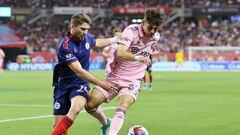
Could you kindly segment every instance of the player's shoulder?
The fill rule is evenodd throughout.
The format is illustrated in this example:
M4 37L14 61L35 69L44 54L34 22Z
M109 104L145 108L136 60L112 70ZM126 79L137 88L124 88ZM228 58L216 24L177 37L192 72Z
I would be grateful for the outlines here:
M87 39L92 39L90 40L94 39L93 35L92 35L89 33L87 33L86 36Z
M84 41L90 45L90 47L94 46L96 44L96 40L95 40L94 36L89 33L87 33L85 37L86 40Z
M138 31L140 25L138 24L131 24L125 28L133 31Z
M70 37L66 35L60 40L61 41L57 44L59 44L58 47L60 49L68 49L72 46L73 42L72 42Z

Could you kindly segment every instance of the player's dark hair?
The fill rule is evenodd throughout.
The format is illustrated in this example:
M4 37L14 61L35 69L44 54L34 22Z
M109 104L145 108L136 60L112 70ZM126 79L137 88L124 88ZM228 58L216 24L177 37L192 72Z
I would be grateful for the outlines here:
M80 25L84 23L91 24L92 22L91 18L86 14L82 13L76 13L78 14L74 14L71 18L71 23L75 26L76 26Z
M147 9L144 14L144 20L151 25L155 25L158 26L162 24L165 18L165 14L162 12L158 10L154 9Z

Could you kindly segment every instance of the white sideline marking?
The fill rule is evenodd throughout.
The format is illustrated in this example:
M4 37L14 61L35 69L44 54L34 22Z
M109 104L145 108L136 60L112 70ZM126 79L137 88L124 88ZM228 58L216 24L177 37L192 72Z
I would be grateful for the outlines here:
M44 115L42 116L25 117L21 118L10 119L0 120L0 123L8 122L15 121L30 120L35 119L48 118L54 116L52 115ZM103 110L111 110L116 108L114 107L105 107L107 108L103 108ZM86 113L85 109L84 111L79 112L81 113Z
M9 107L51 107L51 105L31 105L17 104L0 104L0 106Z

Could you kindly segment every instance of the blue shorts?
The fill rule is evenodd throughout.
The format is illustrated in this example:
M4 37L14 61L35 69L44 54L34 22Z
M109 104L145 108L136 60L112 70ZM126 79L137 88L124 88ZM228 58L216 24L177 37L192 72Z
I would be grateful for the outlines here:
M54 96L53 111L53 115L66 115L68 112L71 106L71 99L74 97L78 96L82 96L86 98L87 100L88 94L88 93L90 89L89 85L86 84L84 85L85 84L81 85L75 86L66 90L66 89L64 90L60 88L56 88L55 86L54 92ZM60 96L55 96L57 95L62 95Z

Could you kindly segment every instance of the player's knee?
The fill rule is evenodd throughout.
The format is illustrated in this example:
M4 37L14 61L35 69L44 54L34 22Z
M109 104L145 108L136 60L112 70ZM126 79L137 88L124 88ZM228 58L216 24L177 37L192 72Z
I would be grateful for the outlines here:
M93 101L92 102L90 101L86 104L86 108L85 106L87 112L89 112L96 108L97 108L97 104Z
M70 110L73 114L77 115L81 110L81 107L76 107L78 106L71 108Z
M121 102L120 107L126 109L127 110L128 109L130 105L127 103L122 103Z

